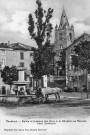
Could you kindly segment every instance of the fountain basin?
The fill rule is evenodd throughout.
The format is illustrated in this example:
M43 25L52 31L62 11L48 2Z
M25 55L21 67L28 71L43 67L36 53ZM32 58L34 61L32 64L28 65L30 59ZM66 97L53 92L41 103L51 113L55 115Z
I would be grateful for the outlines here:
M13 84L16 85L25 85L30 84L30 81L13 81Z

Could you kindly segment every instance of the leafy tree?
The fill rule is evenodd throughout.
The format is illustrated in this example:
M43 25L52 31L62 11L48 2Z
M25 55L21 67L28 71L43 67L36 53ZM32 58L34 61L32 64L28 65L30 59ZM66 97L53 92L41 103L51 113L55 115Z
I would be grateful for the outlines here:
M74 50L74 54L72 56L72 65L76 66L75 67L84 70L82 69L87 69L89 72L90 68L90 41L85 41L83 42L84 41L80 42L76 47L75 45L73 52Z
M82 70L86 69L87 71L87 75L89 71L90 73L90 41L85 41L83 42L84 41L81 42L77 45L74 47L74 54L72 56L72 65L74 65L77 71L77 69L82 69ZM88 80L87 83L87 99L88 97L88 93L89 95L88 91L89 87L88 86Z
M34 77L39 78L41 78L42 75L47 74L47 71L48 69L44 67L47 67L46 62L49 58L48 53L49 55L49 50L47 49L50 45L50 41L51 33L53 28L52 27L52 23L51 25L50 20L52 17L53 9L50 8L46 11L43 9L42 4L40 0L36 0L37 8L35 11L35 21L33 18L32 14L29 14L29 23L28 21L29 26L28 29L31 37L36 43L38 47L37 49L35 48L32 50L34 51L33 56L33 62L31 64L31 71L34 76ZM47 57L44 57L44 53L42 53L46 51L44 50L47 50Z
M2 78L4 83L10 85L10 92L11 90L11 86L12 88L13 81L17 81L18 79L18 72L15 66L10 67L6 66L5 66L3 70L1 70L1 78Z
M58 67L60 67L60 69L61 75L65 75L66 69L65 71L66 67L65 69L66 65L66 52L63 48L63 51L62 49L59 56L59 60L57 61L56 62Z

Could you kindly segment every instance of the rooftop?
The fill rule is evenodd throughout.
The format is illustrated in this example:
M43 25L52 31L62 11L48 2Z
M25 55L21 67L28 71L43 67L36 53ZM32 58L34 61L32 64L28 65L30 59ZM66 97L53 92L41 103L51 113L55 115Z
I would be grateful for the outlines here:
M90 41L90 34L88 34L84 32L84 33L74 39L74 41L67 47L64 49L66 50L72 46L78 41L83 38L84 41L85 39L85 37L88 36Z
M0 49L6 49L17 50L30 51L31 51L32 47L18 42L19 43L0 43Z

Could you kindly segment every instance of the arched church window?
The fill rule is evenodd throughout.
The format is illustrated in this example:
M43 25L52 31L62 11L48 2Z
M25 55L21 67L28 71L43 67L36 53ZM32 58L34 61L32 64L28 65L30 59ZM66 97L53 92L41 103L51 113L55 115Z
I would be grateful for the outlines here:
M71 33L69 34L70 40L72 40L72 34Z
M59 34L59 39L62 40L62 33Z

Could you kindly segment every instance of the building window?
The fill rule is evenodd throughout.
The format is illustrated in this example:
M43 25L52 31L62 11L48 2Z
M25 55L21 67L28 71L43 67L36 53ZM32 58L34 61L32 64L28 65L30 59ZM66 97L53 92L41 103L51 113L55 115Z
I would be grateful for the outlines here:
M24 58L24 53L22 52L20 52L20 59L23 60Z
M6 57L2 57L1 59L2 63L2 65L4 65L5 67L6 63Z
M72 66L73 70L75 70L75 66L74 65Z
M24 67L24 63L22 62L20 62L20 67Z
M5 49L4 51L3 49L1 52L2 55L5 55L6 53Z
M70 55L70 63L72 60L72 55Z
M72 58L73 54L70 54L70 62L72 62Z
M70 40L72 40L72 34L71 33L69 34Z
M69 66L69 70L75 70L75 66L71 64Z
M60 49L63 49L63 47L64 46L60 45Z
M59 34L59 39L62 40L63 38L62 33Z
M69 81L72 82L72 78L73 80L72 76L69 76Z
M72 64L69 65L69 70L72 70Z

